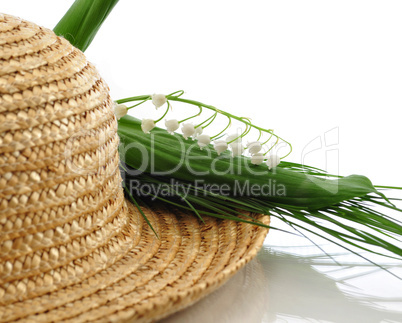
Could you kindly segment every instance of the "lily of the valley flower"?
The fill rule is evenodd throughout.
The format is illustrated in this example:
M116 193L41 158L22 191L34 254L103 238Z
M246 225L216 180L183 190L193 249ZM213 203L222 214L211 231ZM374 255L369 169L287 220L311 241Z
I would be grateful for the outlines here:
M202 148L208 145L209 145L211 140L209 135L203 134L202 134L197 137L197 141L200 148L202 151Z
M142 119L141 128L144 133L148 133L155 127L155 123L154 120L150 119Z
M194 132L193 136L194 140L196 138L203 133L203 128L200 126L195 128L195 132Z
M271 169L277 166L278 164L279 166L280 161L280 157L274 154L272 155L270 155L267 160L266 163L269 169Z
M261 151L262 147L261 143L259 141L255 141L247 144L247 148L248 148L250 154L253 155L259 153Z
M114 109L114 113L118 121L121 117L122 117L126 115L128 110L126 105L122 104L116 104L115 102Z
M217 140L215 141L214 142L214 147L218 154L219 155L224 151L226 151L228 149L228 145L226 141L224 140Z
M184 123L181 129L183 134L183 137L186 139L191 136L195 133L195 129L193 124L189 123Z
M256 154L252 155L251 159L251 163L255 165L259 165L263 163L264 159L264 155L261 153L254 153Z
M233 143L230 145L232 150L232 155L233 157L242 155L243 151L244 151L244 147L242 143L236 143L238 142L234 143Z
M152 98L152 102L155 106L156 110L157 109L162 106L167 102L167 99L165 95L161 94L154 94L150 97Z
M165 120L165 125L167 129L167 131L171 134L173 134L179 127L179 125L178 120L174 119L170 119L172 120Z

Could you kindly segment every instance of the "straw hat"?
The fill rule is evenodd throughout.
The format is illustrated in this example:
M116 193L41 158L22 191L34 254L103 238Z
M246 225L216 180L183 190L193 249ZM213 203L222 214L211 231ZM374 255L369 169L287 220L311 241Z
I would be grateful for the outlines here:
M108 87L82 53L51 31L15 17L0 14L0 282L0 322L8 322L17 320L30 321L151 321L165 316L193 303L222 284L241 267L256 255L264 240L267 230L255 226L205 217L205 225L192 215L165 205L156 204L144 211L159 235L159 240L143 220L138 210L124 200L119 169L117 123L112 110L113 103L108 93ZM268 224L269 217L258 215L259 219Z

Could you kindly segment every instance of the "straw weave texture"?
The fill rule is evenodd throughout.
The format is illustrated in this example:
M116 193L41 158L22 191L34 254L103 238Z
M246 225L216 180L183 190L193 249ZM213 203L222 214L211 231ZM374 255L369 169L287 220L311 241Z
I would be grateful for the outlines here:
M74 322L95 321L150 321L163 317L193 303L223 283L247 262L255 256L268 230L245 224L205 217L205 225L195 217L180 210L158 204L143 209L158 234L159 240L143 220L138 210L124 200L119 169L117 124L107 86L91 63L87 61L83 53L49 30L12 16L0 13L0 322L22 321L29 322L70 321ZM268 216L257 216L263 223L269 223Z

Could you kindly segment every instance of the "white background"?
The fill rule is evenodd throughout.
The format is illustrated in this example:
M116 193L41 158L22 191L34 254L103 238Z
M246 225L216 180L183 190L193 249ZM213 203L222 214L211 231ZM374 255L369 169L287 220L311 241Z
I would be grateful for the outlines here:
M400 150L402 93L402 18L402 3L398 1L222 1L180 1L176 0L142 1L120 0L85 55L96 65L109 85L114 99L150 93L167 93L183 89L186 93L185 97L201 101L242 116L251 117L256 124L270 128L293 144L294 152L287 160L302 162L302 150L313 140L337 126L339 130L339 171L343 176L355 173L367 175L377 184L401 186L402 176L398 167L402 161L402 154ZM1 2L1 11L17 15L52 29L73 1L14 0ZM306 163L325 168L325 149L308 156ZM141 118L142 110L134 115Z
M368 176L375 184L402 186L401 120L402 96L402 1L269 1L265 0L237 1L208 0L200 1L157 0L140 1L120 0L85 55L96 65L109 85L114 99L143 94L168 93L181 89L186 92L185 97L201 101L238 115L250 117L258 125L273 129L293 144L294 151L287 160L305 163L345 175L357 173ZM347 306L338 305L338 316L314 315L322 310L320 299L306 288L300 297L311 297L310 311L288 312L295 300L286 298L286 289L270 289L269 299L281 299L281 310L267 307L264 320L271 322L303 322L307 320L325 322L347 322ZM52 29L73 1L16 0L8 1L2 0L0 11L15 15ZM402 308L402 283L378 272L374 278L360 279L361 295L394 296L391 308ZM321 148L303 157L303 149L313 140L318 143L325 133L335 128L340 133L335 146ZM272 252L270 264L281 264L284 272L291 266L297 266L306 253L299 248L288 251L288 261L276 262ZM266 246L290 244L300 245L308 242L289 241L284 236L271 232L266 241ZM265 256L261 256L259 261L271 285L287 283L270 272ZM368 322L371 311L363 312L350 322ZM300 275L298 282L308 279L322 287L321 280L314 275L306 276ZM141 119L144 110L140 109L133 114ZM291 252L296 252L301 258L292 258ZM244 312L252 306L245 301ZM376 303L387 308L384 302ZM361 301L355 292L354 298Z

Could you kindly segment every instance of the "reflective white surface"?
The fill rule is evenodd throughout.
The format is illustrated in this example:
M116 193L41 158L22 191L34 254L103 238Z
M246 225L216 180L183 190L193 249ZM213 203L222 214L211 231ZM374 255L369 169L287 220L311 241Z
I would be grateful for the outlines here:
M225 285L193 306L170 317L162 322L299 322L335 322L340 323L373 322L402 322L402 282L373 266L354 263L341 266L328 263L328 258L319 254L303 255L270 247L266 243L257 259L253 260ZM397 268L402 274L402 264L391 266Z
M307 240L276 231L270 231L258 256L241 270L222 287L192 306L162 321L163 323L206 322L222 323L227 322L267 323L300 322L367 323L388 322L402 322L402 280L340 248L335 248L329 244L323 244L321 248L331 250L330 254L340 265ZM382 259L380 263L393 273L402 277L402 262Z

